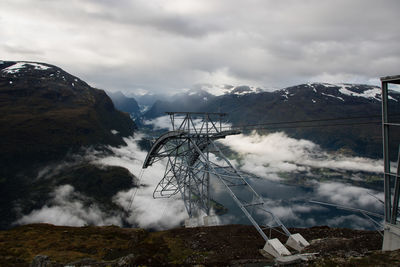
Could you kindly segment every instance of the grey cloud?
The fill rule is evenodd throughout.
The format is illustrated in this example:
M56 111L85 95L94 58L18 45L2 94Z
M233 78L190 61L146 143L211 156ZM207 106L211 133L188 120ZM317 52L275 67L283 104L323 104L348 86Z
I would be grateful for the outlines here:
M141 89L162 92L188 88L197 83L228 84L238 85L243 84L266 88L280 88L302 82L328 78L332 82L368 82L377 77L392 74L394 70L400 69L400 48L398 44L400 36L398 32L400 3L396 0L372 1L332 1L305 0L301 1L181 1L95 1L91 0L77 1L37 1L27 0L15 1L5 0L0 3L1 33L0 51L5 59L42 61L57 64L100 88L111 90L133 91Z
M219 25L211 20L194 13L189 15L180 13L173 10L167 10L168 3L156 2L126 1L118 1L114 2L106 1L85 1L90 4L86 10L84 11L87 16L101 21L107 21L118 24L122 24L128 26L138 26L149 27L159 31L190 38L196 38L204 36L213 32L221 30Z
M1 47L3 47L3 49L11 54L20 54L28 56L34 55L36 56L41 55L44 53L42 52L37 50L22 46L16 46L8 44L5 44Z

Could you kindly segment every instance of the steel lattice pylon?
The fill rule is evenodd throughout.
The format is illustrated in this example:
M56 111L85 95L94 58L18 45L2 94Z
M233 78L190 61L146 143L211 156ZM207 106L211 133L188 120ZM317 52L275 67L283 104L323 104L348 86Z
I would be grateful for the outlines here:
M279 219L270 210L263 199L246 180L247 175L237 170L222 152L215 142L216 139L224 138L228 135L241 134L239 130L222 130L222 119L227 114L221 113L166 112L170 117L172 125L172 130L160 136L153 145L148 154L142 168L147 168L155 162L164 159L168 160L164 176L158 184L153 193L153 198L168 198L178 193L182 196L185 206L190 218L195 218L205 214L210 215L210 179L218 179L224 186L235 202L254 226L267 243L264 249L275 257L290 255L289 251L276 239L270 240L264 232L265 228L260 225L252 214L261 214L270 218L267 228L280 227L289 238L287 244L299 251L309 244L300 234L292 235Z

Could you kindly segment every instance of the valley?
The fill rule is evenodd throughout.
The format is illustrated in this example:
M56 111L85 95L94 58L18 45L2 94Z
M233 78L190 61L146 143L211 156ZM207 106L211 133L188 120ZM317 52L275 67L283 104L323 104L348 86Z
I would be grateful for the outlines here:
M399 18L400 0L329 0L263 1L193 0L150 1L130 0L103 1L87 0L64 1L0 0L0 266L69 267L176 266L400 266L400 74Z
M120 93L109 93L111 99L101 90L95 89L79 79L54 66L41 63L20 63L4 61L1 66L0 97L5 116L1 119L3 140L2 183L3 196L1 206L1 229L13 229L18 225L47 222L58 225L82 226L93 225L116 225L120 227L137 227L159 231L182 226L187 214L179 195L167 200L153 199L152 192L163 175L166 162L161 162L140 175L143 161L155 138L169 129L168 117L163 114L170 109L214 112L222 110L229 113L223 127L242 127L242 134L227 137L218 141L225 154L238 169L249 175L248 181L261 195L274 213L289 227L313 227L319 225L334 227L375 230L374 224L360 214L312 203L311 200L324 201L381 213L383 208L377 199L382 199L382 164L379 159L379 124L375 123L380 105L377 88L372 86L350 85L307 84L270 92L243 86L230 88L228 93L218 96L202 91L191 91L168 97L169 101L155 100L153 106L142 114L140 110L141 103ZM246 225L250 223L216 179L211 180L212 212L218 215L219 223L223 225ZM347 118L350 114L357 119L345 120L345 127L323 121L327 118ZM82 248L77 248L79 252L59 259L66 260L83 257ZM96 260L112 260L121 252L109 257L95 255ZM158 260L179 260L172 255L164 255ZM400 94L394 92L391 101L400 101ZM260 125L265 128L247 128L240 125ZM258 254L252 256L251 262L263 259ZM359 120L366 126L354 127ZM33 254L20 261L32 260ZM231 256L225 255L223 261L230 260ZM321 128L320 121L328 125ZM189 256L196 263L198 258Z

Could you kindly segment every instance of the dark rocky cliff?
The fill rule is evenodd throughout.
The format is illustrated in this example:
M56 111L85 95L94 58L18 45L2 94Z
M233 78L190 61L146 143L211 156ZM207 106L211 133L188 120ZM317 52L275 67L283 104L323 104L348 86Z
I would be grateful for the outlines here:
M87 83L55 66L43 63L4 61L0 61L0 192L2 196L0 202L1 227L7 227L16 217L16 205L20 212L28 212L37 205L46 201L47 196L46 192L51 191L53 186L61 183L52 179L36 179L39 170L45 166L64 160L66 156L77 152L86 147L98 147L108 145L116 146L124 144L123 137L132 136L136 125L127 114L116 110L111 100L104 91L91 87ZM83 167L75 166L74 172L67 173L68 180L64 176L64 182L76 186L83 183L94 183L87 180L82 181L85 177L85 165L91 170L91 178L95 177L98 185L112 173L117 172L116 179L122 183L114 182L119 186L106 188L98 194L109 195L129 186L132 180L132 176L127 170L113 169L102 170L82 162ZM91 192L95 192L96 188L82 186L81 192L90 196Z
M1 174L8 173L13 173L32 164L40 164L46 161L60 158L69 152L73 152L84 146L103 144L119 145L123 143L122 137L132 135L135 126L127 114L117 111L114 107L112 102L103 90L93 88L83 81L54 66L40 63L8 62L0 63L0 111L1 115L0 120L0 164ZM119 134L113 134L112 130L116 130Z

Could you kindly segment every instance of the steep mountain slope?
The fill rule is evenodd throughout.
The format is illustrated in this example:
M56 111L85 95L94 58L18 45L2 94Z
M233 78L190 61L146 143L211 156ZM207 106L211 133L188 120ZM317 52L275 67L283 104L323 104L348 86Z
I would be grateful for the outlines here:
M78 165L86 162L77 162L74 166L75 171L69 170L65 173L59 172L61 177L56 181L50 177L43 179L38 179L38 171L48 164L64 160L66 155L80 151L83 147L107 145L120 145L125 143L122 138L133 134L135 125L128 115L116 110L110 98L101 90L90 87L87 83L55 66L43 63L0 61L0 128L0 193L2 197L0 203L1 218L0 227L6 227L15 219L18 212L28 212L39 203L45 202L50 196L46 193L52 191L52 186L59 184L63 181L74 186L85 183L76 178L85 179L85 172ZM111 172L118 172L121 180L126 185L132 183L132 175L125 171L111 168L107 170L96 167L91 167L91 177L97 177L98 185L105 181ZM82 186L80 192L90 195L96 189ZM107 188L113 192L122 188L119 186Z
M130 94L127 96L131 97L135 98L135 99L139 105L141 112L143 113L149 110L157 100L169 101L171 96L166 94L160 94L146 93L144 94Z
M234 125L242 125L268 123L265 127L268 131L275 131L282 130L297 138L305 138L313 141L326 148L335 150L339 149L350 150L363 155L378 157L381 153L381 131L379 123L381 114L380 87L366 85L341 84L337 85L322 83L303 84L271 92L255 92L247 90L238 90L234 89L229 93L216 97L210 97L208 101L202 102L198 101L199 105L192 105L187 109L176 101L172 102L158 102L144 116L150 118L162 115L166 111L192 111L225 112L229 115L228 120ZM393 113L400 114L400 94L392 92L390 100ZM350 117L363 117L351 120L326 121L309 123L303 123L275 124L283 122L318 120Z
M135 98L125 96L122 92L118 91L119 92L112 92L106 91L107 95L111 98L116 108L121 111L129 113L131 116L136 117L140 115L140 109L138 104Z
M38 163L65 155L68 151L75 151L82 146L101 144L108 144L117 145L123 143L122 136L128 136L133 133L134 125L128 116L116 110L104 91L93 88L81 80L52 65L45 64L18 62L1 62L0 67L0 110L2 115L0 119L0 130L1 142L0 146L2 170L9 169L13 166L17 169L25 167L27 163ZM116 130L119 134L113 134L111 130Z

